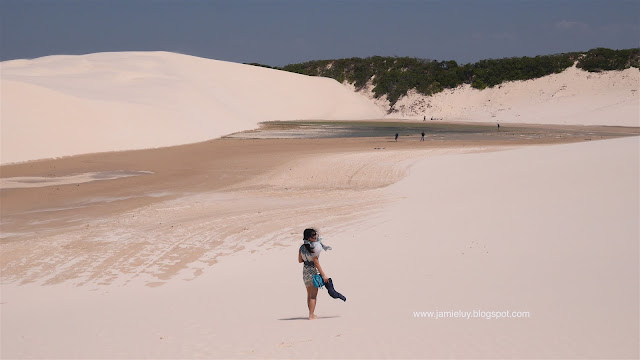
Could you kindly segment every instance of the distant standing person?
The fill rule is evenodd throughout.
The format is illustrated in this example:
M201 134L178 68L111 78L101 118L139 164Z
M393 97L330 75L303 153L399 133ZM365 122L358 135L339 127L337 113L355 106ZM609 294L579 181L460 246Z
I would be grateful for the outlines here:
M424 141L425 139L425 133L426 132L422 131L421 136L421 141Z
M397 142L399 135L397 132L395 135L395 141Z
M497 128L499 129L500 128L500 124L498 122L497 124Z

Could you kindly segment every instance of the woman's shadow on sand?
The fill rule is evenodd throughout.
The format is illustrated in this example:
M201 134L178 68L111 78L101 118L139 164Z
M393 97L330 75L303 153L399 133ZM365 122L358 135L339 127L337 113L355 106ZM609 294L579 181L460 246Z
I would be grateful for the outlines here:
M308 317L294 317L290 318L283 318L277 320L283 321L300 320L308 320ZM341 316L319 316L315 319L317 320L322 319L339 318Z

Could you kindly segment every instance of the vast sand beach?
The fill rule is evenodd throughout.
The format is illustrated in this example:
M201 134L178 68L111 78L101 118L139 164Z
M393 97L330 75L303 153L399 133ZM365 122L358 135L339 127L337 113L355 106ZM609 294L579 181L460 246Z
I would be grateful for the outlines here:
M15 103L28 100L15 94L2 98L1 237L1 358L595 358L638 358L640 197L640 142L631 117L638 114L640 103L611 105L613 117L594 124L569 115L561 102L556 104L557 122L526 125L503 121L500 130L493 124L479 124L476 132L463 132L471 126L453 122L427 133L424 143L413 130L423 122L407 120L395 125L401 136L322 136L324 127L365 119L378 126L391 120L381 118L375 105L358 93L347 104L342 96L333 97L336 82L323 94L324 79L303 84L297 75L272 89L273 94L306 93L318 106L301 103L296 114L273 98L260 108L265 91L240 95L220 85L218 95L254 114L272 111L269 116L245 116L231 110L227 119L216 106L208 108L218 119L209 134L190 123L204 138L173 136L171 126L164 128L167 143L154 140L139 150L102 139L97 148L74 143L71 153L28 152L42 138L22 127L23 142L4 145L17 123L11 115L25 111ZM121 67L121 57L148 58L146 70L154 82L167 76L167 59L181 63L177 68L223 69L230 80L251 75L257 83L272 84L281 77L270 69L258 69L268 82L249 66L205 61L164 53L125 53L37 60L40 91L73 87L60 74L83 65L94 80L96 62L107 68L108 81L131 81ZM296 253L306 227L315 227L333 249L321 255L323 266L348 301L333 300L321 289L314 322L307 320L306 295ZM111 108L91 102L117 98L111 85L94 99L72 94L90 112ZM160 100L148 93L149 109L130 130L133 135L155 120ZM70 102L47 97L56 115L29 118L59 124ZM7 78L3 62L3 86L24 87L28 73ZM259 122L270 120L305 120L310 124L300 136L300 123L271 123L256 131ZM590 103L592 96L575 96L571 101ZM192 85L183 74L181 92ZM185 108L197 106L187 98ZM20 60L10 66L28 66ZM62 135L53 140L70 141Z

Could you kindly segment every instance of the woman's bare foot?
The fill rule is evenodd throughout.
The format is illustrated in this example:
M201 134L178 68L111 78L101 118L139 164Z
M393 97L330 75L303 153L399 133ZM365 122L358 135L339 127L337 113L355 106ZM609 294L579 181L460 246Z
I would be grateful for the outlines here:
M312 313L309 317L309 320L317 319L317 316L313 314Z

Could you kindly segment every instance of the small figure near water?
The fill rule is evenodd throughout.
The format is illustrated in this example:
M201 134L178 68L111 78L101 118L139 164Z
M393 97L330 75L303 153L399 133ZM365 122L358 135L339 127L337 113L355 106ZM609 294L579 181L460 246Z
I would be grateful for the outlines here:
M399 135L397 132L395 135L395 141L397 142Z
M422 131L421 136L421 141L424 141L425 139L425 133L426 132Z

